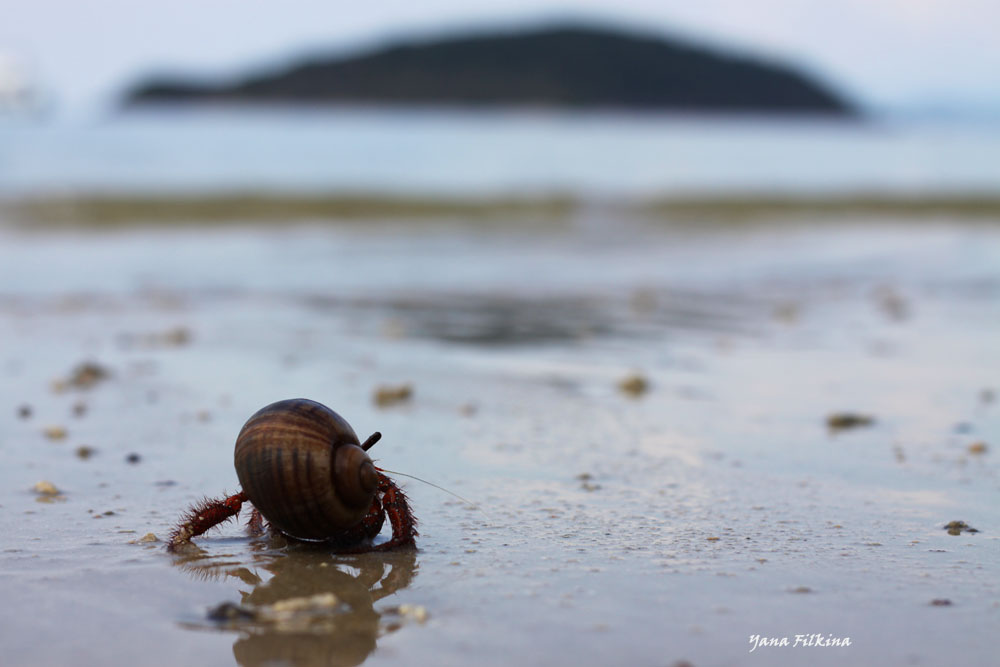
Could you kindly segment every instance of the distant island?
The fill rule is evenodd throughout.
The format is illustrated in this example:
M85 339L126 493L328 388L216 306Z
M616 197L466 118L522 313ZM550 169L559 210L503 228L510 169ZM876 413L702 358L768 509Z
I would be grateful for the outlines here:
M401 43L355 55L306 61L280 71L252 74L230 84L212 85L179 78L158 78L139 84L126 95L125 106L202 103L323 105L342 104L492 108L499 107L644 110L738 113L790 113L853 116L856 112L852 105L831 90L790 67L719 52L675 40L601 28L569 26Z

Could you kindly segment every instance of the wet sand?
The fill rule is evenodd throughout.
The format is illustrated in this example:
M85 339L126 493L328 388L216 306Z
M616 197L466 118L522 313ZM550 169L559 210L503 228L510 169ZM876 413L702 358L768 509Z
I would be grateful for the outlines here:
M811 665L996 664L995 629L1000 618L1000 347L1000 227L939 220L828 219L824 224L699 227L580 211L558 226L379 223L98 231L0 232L0 404L0 580L4 665L512 664ZM237 489L231 446L246 417L268 402L306 396L338 410L362 437L378 429L384 438L372 451L380 466L431 480L476 505L400 476L421 524L417 552L340 556L288 543L280 537L251 538L232 522L173 555L162 542L189 503ZM850 646L761 646L751 652L751 636L789 640L815 634ZM379 406L375 391L407 382L414 388L409 400ZM980 531L950 535L944 525L957 519ZM73 375L85 361L104 371ZM55 494L33 490L44 479Z

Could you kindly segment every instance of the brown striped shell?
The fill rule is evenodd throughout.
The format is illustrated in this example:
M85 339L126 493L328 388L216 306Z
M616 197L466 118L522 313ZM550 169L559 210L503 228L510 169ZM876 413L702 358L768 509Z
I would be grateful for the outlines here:
M234 461L239 480L247 497L271 524L285 534L303 540L321 540L360 522L371 507L378 483L377 472L350 425L339 415L322 404L306 399L290 399L273 403L256 412L244 425L236 441Z

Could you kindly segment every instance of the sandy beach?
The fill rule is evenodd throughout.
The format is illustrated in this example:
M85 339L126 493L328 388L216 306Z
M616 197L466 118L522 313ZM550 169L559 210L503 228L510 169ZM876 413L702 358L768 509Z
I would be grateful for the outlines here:
M65 227L40 230L7 225L0 234L0 463L0 593L4 662L12 664L679 665L995 664L1000 572L1000 441L1000 227L946 216L824 215L822 219L699 226L598 208L568 210L553 224L482 224L461 215L415 223L404 215L354 224L333 219L274 225ZM268 402L298 396L319 400L343 415L360 435L383 432L373 454L379 466L428 480L467 500L399 475L420 523L417 551L338 556L272 536L253 538L233 521L170 554L163 543L189 503L237 489L232 444L246 418ZM410 387L403 401L375 401L379 388Z

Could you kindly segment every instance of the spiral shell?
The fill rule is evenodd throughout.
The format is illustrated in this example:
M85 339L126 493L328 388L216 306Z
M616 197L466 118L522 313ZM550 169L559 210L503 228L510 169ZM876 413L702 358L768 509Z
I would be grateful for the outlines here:
M334 411L319 403L306 399L289 399L268 405L252 415L241 430L235 445L234 462L238 477L246 496L274 527L292 537L305 540L322 540L361 521L371 507L378 483L377 472L350 425Z

